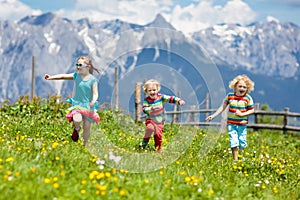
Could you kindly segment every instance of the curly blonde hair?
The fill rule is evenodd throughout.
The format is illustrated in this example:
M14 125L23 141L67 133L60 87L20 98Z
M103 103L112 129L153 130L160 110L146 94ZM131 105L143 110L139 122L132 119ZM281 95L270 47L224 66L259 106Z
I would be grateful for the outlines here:
M151 80L146 81L143 87L144 92L147 93L147 89L149 86L150 85L156 85L158 91L160 91L161 87L160 88L160 84L157 80L153 79L149 79Z
M239 75L235 77L231 82L230 80L229 87L229 88L234 89L236 89L236 87L240 80L243 80L246 84L247 88L247 92L250 92L254 90L254 85L255 85L253 81L246 75L242 74L244 75Z

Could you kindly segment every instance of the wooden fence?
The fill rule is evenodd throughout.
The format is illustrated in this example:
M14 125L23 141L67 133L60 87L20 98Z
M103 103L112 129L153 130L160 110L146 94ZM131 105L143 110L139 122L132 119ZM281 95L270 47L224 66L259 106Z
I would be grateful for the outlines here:
M288 131L300 131L300 123L299 119L300 117L300 113L292 112L289 111L289 108L285 108L284 111L267 111L259 109L259 105L257 104L255 109L254 114L249 116L249 121L248 128L252 128L255 130L263 129L276 130L282 130L284 134ZM166 114L167 118L172 119L168 121L172 121L175 124L187 125L202 126L206 127L209 126L222 126L221 122L217 122L205 121L205 117L215 112L217 109L204 109L196 110L192 109L188 110L178 110L177 111L175 107L174 111L167 111ZM272 120L276 119L273 117L282 117L277 119L282 119L282 124L272 124L260 123L260 119L265 116L269 116L269 117L273 116ZM184 121L179 120L183 114L184 116ZM138 120L142 119L146 116L142 116ZM197 114L202 115L196 117ZM199 119L203 118L203 120Z

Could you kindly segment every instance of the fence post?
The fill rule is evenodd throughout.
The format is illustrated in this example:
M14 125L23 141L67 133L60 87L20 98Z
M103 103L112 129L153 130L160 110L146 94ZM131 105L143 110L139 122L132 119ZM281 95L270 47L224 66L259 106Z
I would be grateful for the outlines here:
M114 84L114 100L115 106L114 104L114 108L117 112L119 109L119 93L118 78L118 67L115 67L115 71Z
M33 99L35 95L35 56L32 56L32 77L31 92L31 98Z
M141 122L141 83L137 82L139 83L136 83L135 90L135 114L136 114L135 118L135 122Z
M207 93L206 96L206 109L208 110L210 105L209 98L209 93ZM209 115L209 112L206 112L206 119Z
M258 114L254 113L254 120L254 124L258 124L259 122L259 118ZM259 103L255 103L255 106L254 111L255 113L255 111L260 109L260 107ZM258 129L257 128L253 128L254 131L258 131Z
M284 110L285 112L283 122L284 123L283 128L283 134L286 134L287 132L287 128L286 127L288 124L288 118L289 108L288 107L284 108Z
M193 112L191 112L189 116L189 122L195 122L195 113ZM195 110L196 108L195 104L194 106L193 104L190 108L191 110Z
M179 113L175 113L174 115L173 113L172 120L174 122L179 122L180 116L180 114ZM174 110L172 111L176 112L179 112L180 110L180 106L177 104L174 105ZM177 97L179 97L180 99L181 95L180 97L180 92L178 92Z

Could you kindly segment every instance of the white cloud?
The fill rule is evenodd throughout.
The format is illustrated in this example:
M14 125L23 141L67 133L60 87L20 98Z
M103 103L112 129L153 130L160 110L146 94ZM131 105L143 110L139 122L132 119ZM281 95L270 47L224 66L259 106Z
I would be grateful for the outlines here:
M0 20L8 20L6 19L13 20L18 20L26 16L31 15L38 15L42 13L42 11L38 10L32 9L26 5L16 0L1 0L0 3Z
M181 7L177 5L169 16L168 18L171 23L178 29L183 30L187 33L197 31L204 28L218 24L223 23L238 23L244 25L254 21L256 17L256 15L247 4L240 0L231 0L226 3L223 7L219 5L213 5L211 1L202 1L197 4L192 4L186 7Z
M159 12L178 30L180 30L185 33L189 33L200 30L209 26L221 23L235 23L246 24L254 21L256 14L243 0L227 0L225 5L214 5L212 0L205 0L191 1L191 4L182 7L179 5L175 5L174 1L170 0L88 0L77 0L72 10L68 10L62 9L55 12L59 15L74 20L84 18L88 18L94 21L100 21L118 19L125 21L142 25L146 24L152 21ZM22 3L16 0L0 0L0 19L17 19L26 15L39 14L42 12L38 10L34 10Z
M194 2L184 7L174 4L172 0L125 0L77 0L75 8L77 10L69 11L61 10L60 14L73 19L77 19L85 17L89 17L90 19L99 21L115 19L117 18L125 21L142 25L151 22L158 13L160 13L177 29L187 33L194 32L213 25L223 23L235 23L246 24L254 21L256 14L246 3L241 0L230 0L223 6L213 4L213 1L205 0Z
M172 5L172 0L142 0L144 1L136 0L89 0L77 0L75 7L75 10L60 10L57 14L63 15L72 19L76 19L88 17L90 19L99 21L115 19L117 18L129 22L139 24L144 24L148 23L153 20L158 13L169 12Z

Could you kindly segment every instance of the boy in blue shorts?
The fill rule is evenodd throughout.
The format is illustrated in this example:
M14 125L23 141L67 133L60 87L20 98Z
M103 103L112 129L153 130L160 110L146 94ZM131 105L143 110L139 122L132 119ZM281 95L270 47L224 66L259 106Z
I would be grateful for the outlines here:
M238 150L244 150L247 145L246 139L247 133L248 116L254 113L254 103L252 97L248 93L254 89L254 82L249 79L246 75L239 75L233 79L229 84L229 88L234 89L234 92L229 92L221 106L219 107L215 113L207 117L206 120L212 120L226 109L229 104L227 123L227 125L230 142L230 147L232 151L232 154L234 161L238 161Z

